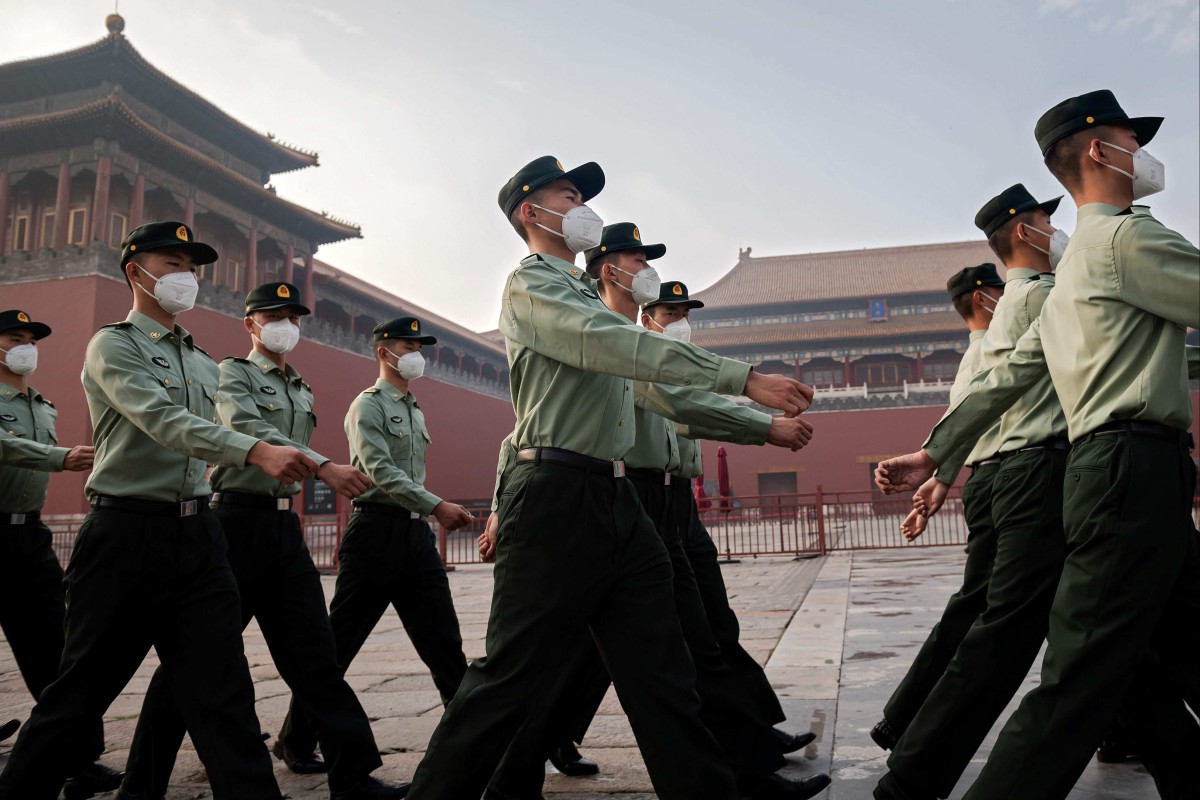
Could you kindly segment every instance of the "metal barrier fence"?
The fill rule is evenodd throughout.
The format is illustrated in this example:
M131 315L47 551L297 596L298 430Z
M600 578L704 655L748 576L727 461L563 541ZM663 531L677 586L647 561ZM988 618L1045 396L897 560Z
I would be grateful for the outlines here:
M931 519L924 534L912 543L905 540L898 529L911 507L909 497L885 497L873 492L825 493L819 488L815 493L724 498L709 498L710 507L701 511L701 517L722 557L727 559L747 557L817 555L835 551L965 545L967 533L959 489L952 489L942 510ZM301 517L304 536L317 568L326 571L337 570L337 553L349 516L348 504L339 504L338 514ZM480 563L476 540L483 530L490 510L485 507L469 508L476 517L468 528L448 533L430 517L440 555L447 566ZM54 546L61 563L67 563L83 515L43 516L43 520L54 532ZM1200 496L1193 503L1193 522L1200 529Z

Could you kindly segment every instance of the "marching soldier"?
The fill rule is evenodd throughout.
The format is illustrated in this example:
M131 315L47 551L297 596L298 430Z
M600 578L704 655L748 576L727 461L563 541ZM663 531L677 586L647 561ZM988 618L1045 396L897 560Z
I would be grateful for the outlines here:
M510 440L515 464L504 476L500 494L496 576L486 658L474 661L434 734L415 776L410 798L477 797L564 654L590 628L600 646L639 743L657 793L665 800L729 800L737 791L715 741L701 724L694 672L673 606L670 557L624 476L624 458L634 442L632 378L747 396L795 416L807 407L812 391L791 379L754 373L745 365L637 328L602 304L587 274L572 264L577 253L600 244L602 222L584 203L604 187L603 171L593 162L567 172L550 155L527 164L503 186L497 202L532 254L508 277L499 322L507 343L516 426Z
M447 578L427 516L431 515L450 532L471 524L473 517L463 506L443 500L424 488L426 451L431 441L421 409L409 385L424 373L422 346L436 343L436 338L422 333L420 320L405 316L375 326L373 336L380 378L354 400L344 421L353 465L368 475L374 486L357 498L339 550L339 569L330 615L342 672L349 666L390 604L396 610L419 656L429 668L445 704L453 697L467 668L459 625ZM294 699L279 738L282 745L298 757L311 757L317 738L308 714Z
M63 650L65 601L62 569L52 546L52 533L40 519L40 510L45 503L50 471L82 471L91 467L94 455L92 446L58 447L55 426L57 411L52 403L27 384L28 377L38 366L37 342L52 334L48 325L34 321L22 310L0 312L0 428L7 443L0 464L0 623L26 685L35 699L57 677ZM95 761L104 751L103 721L97 717L86 748L91 762L68 778L64 789L68 800L75 800L118 787L121 774ZM0 740L9 738L20 726L18 719L0 725Z
M175 318L193 306L197 291L195 266L217 260L212 247L195 241L191 229L178 221L138 226L122 240L121 268L133 294L133 308L126 321L103 327L88 345L82 378L93 426L97 460L85 489L93 507L80 529L66 574L66 638L60 674L42 693L0 776L2 800L54 800L66 777L86 764L95 723L131 678L152 645L164 664L174 696L210 777L214 799L261 800L280 797L254 711L254 691L242 646L239 600L220 525L208 507L207 462L230 467L257 466L276 480L291 482L311 476L317 465L295 448L277 446L220 426L216 416L218 368Z
M319 574L304 541L299 518L291 507L301 484L272 478L257 467L219 466L212 472L212 507L228 542L228 558L239 588L242 627L256 619L282 678L313 721L328 759L329 787L333 800L374 800L403 797L406 787L391 787L369 775L382 764L368 717L340 671ZM307 447L316 421L312 391L286 357L300 340L300 319L311 312L301 302L300 290L290 283L276 282L257 287L246 296L244 326L253 344L247 358L228 357L221 362L217 412L228 428L275 445L296 448L317 465L316 476L345 497L357 497L371 485L367 477L349 465L338 465ZM149 684L130 750L124 793L125 797L163 797L186 728L161 665ZM295 761L283 743L277 740L274 751L294 772L318 766Z
M1073 448L1067 465L1063 516L1069 550L1052 608L1040 684L1027 694L1005 726L968 798L1065 797L1091 757L1148 650L1154 650L1179 683L1163 681L1140 688L1163 693L1178 691L1193 709L1200 707L1200 653L1194 621L1200 613L1200 554L1190 512L1196 483L1191 448L1185 329L1200 327L1200 251L1133 202L1163 188L1163 165L1145 150L1163 120L1157 117L1129 118L1110 91L1096 91L1063 101L1041 116L1034 131L1047 166L1078 204L1077 224L1042 312L1006 358L979 379L934 429L922 451L880 464L876 480L886 492L912 487L979 429L990 423L1049 371L1063 408ZM1200 747L1196 722L1185 713L1173 738L1183 761Z
M884 707L884 716L870 732L872 739L886 751L894 748L942 676L968 630L986 607L988 587L996 552L996 535L992 507L993 486L1001 464L998 457L1000 427L997 422L958 454L973 470L962 491L962 504L968 531L967 558L961 587L949 600L941 617L924 642L905 675ZM958 271L946 284L953 305L968 326L970 343L960 362L950 393L951 405L961 398L979 369L984 339L1005 288L993 264L986 263ZM943 469L924 486L942 499L958 474L958 467ZM926 516L914 510L902 526L910 540L923 533Z

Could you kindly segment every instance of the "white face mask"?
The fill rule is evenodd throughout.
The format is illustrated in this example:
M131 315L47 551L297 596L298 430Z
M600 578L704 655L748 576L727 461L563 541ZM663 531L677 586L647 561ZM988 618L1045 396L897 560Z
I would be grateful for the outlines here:
M274 321L263 325L256 324L260 330L260 335L256 338L269 350L278 354L286 354L295 348L300 338L299 326L286 319Z
M16 346L7 351L0 348L0 352L6 353L5 366L12 372L19 375L25 375L33 372L37 368L38 352L35 345L30 343Z
M636 273L631 273L614 266L614 270L633 277L631 288L627 288L618 283L617 285L631 293L635 302L639 307L659 299L661 284L661 280L655 268L651 266L646 267Z
M1143 148L1133 151L1105 142L1107 146L1131 155L1133 163L1133 174L1109 164L1104 165L1130 178L1133 182L1133 196L1135 200L1163 191L1165 187L1165 165ZM1099 161L1093 154L1092 159Z
M172 316L193 309L198 291L198 281L191 271L170 273L159 280L139 265L140 272L156 282L153 295L138 282L137 286L146 294L154 298L163 310Z
M402 379L409 381L419 378L423 375L426 362L422 354L418 351L414 351L398 357L395 365L389 362L389 366L396 370Z
M540 223L536 223L538 227L564 239L569 249L576 253L600 245L604 223L598 215L588 207L583 205L574 207L564 214L533 204L533 208L562 217L562 232L555 231Z
M681 342L690 343L692 330L688 319L684 318L671 323L663 327L651 318L651 321L658 328L663 335Z
M988 295L981 293L980 306L989 313L989 315L994 316L994 313L999 304Z
M1068 235L1063 231L1057 229L1051 234L1027 224L1024 229L1046 236L1049 240L1049 249L1043 248L1026 239L1026 243L1047 255L1052 269L1056 268L1061 261L1070 240Z

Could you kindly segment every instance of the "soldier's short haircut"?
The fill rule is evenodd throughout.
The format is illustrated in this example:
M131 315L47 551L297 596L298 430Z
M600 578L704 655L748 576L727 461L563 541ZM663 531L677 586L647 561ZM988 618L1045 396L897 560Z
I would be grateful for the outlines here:
M973 317L974 311L973 299L974 291L968 291L952 299L952 303L955 309L964 320L969 320Z
M1064 138L1052 145L1044 158L1045 165L1052 174L1068 192L1076 192L1080 187L1082 172L1081 163L1085 147L1094 138L1104 139L1109 126L1100 126L1096 128L1079 131Z
M545 186L532 191L521 200L512 211L509 218L510 223L516 232L524 242L528 243L529 237L521 218L520 211L523 203L528 202L535 204L540 204L544 196Z
M586 269L587 273L595 280L599 281L601 276L602 267L606 264L613 264L614 266L618 263L620 250L613 252L598 256L587 262Z

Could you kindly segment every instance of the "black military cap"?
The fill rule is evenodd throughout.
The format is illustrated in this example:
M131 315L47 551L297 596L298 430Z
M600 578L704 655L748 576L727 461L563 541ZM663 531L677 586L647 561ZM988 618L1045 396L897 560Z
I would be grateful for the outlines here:
M643 310L647 310L656 305L669 304L679 304L691 309L704 307L704 302L690 299L687 287L684 283L677 281L669 281L661 284L659 298L643 306Z
M179 221L165 221L144 224L129 232L122 241L122 267L132 258L142 252L170 247L179 249L189 253L197 265L212 263L218 259L218 254L211 246L195 241L193 232L190 227Z
M435 337L422 335L420 321L413 317L401 317L376 325L373 330L373 337L375 342L387 340L414 340L422 344L434 344L438 341Z
M564 170L562 164L553 156L543 156L522 167L501 189L498 196L498 203L506 217L511 217L512 212L526 195L538 188L558 179L567 179L580 191L584 203L594 197L603 189L605 182L604 173L600 166L594 162L589 162L568 171Z
M975 217L975 224L986 236L990 236L1010 219L1024 212L1038 208L1044 211L1048 216L1053 215L1061 200L1061 196L1039 203L1022 184L1018 183L1008 188L984 204Z
M664 244L642 244L639 228L632 222L622 222L604 226L600 244L584 251L585 261L590 262L599 256L626 250L640 249L644 251L647 259L651 260L660 258L667 252Z
M26 312L14 309L0 312L0 333L16 329L30 330L35 340L43 339L51 334L51 328L44 323L33 322Z
M268 310L286 307L293 307L302 315L306 315L312 312L301 303L301 292L295 285L284 282L272 282L257 287L247 294L245 302L245 311L247 315L255 311Z
M1140 146L1144 146L1152 140L1163 121L1163 117L1129 117L1119 104L1110 90L1098 90L1065 100L1045 112L1036 123L1034 134L1044 157L1055 143L1072 134L1098 125L1115 124L1131 127L1135 131Z
M954 299L965 293L987 286L1004 288L1005 283L1000 279L995 265L991 263L984 263L976 266L963 268L947 281L947 289L951 299Z

